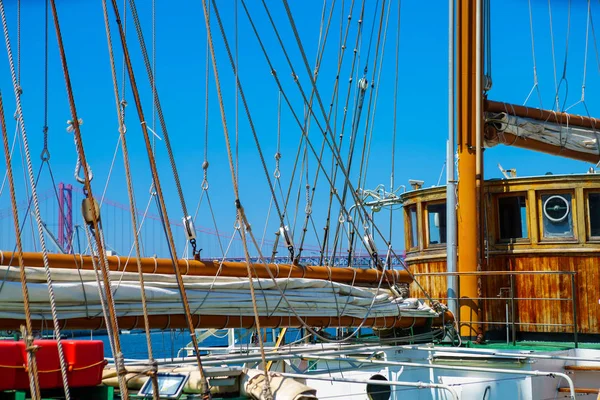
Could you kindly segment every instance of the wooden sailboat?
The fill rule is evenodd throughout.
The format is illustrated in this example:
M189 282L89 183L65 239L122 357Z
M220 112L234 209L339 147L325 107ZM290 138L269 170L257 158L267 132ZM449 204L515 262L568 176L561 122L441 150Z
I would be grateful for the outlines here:
M597 333L597 323L585 310L597 287L578 285L578 281L596 276L598 243L598 175L537 177L484 181L482 148L503 142L592 162L599 161L595 119L489 101L484 97L482 65L482 1L457 1L457 52L450 51L451 65L456 65L457 108L453 109L454 91L450 84L450 119L457 117L458 181L449 167L448 186L417 190L371 202L359 201L347 208L346 198L360 199L349 174L351 157L344 163L322 100L304 95L307 122L313 118L325 137L332 135L332 170L344 176L341 184L328 176L328 234L332 198L340 200L339 232L348 224L348 259L352 260L356 246L363 246L370 259L370 269L341 267L323 262L311 267L297 262L303 246L295 247L282 214L276 237L290 253L290 263L277 263L262 254L253 235L239 191L238 168L233 158L211 29L211 16L224 29L214 1L214 18L206 2L202 2L208 36L207 61L211 59L234 191L236 232L244 246L244 262L201 258L196 250L196 229L186 208L165 126L161 125L183 208L183 226L195 258L178 258L149 131L118 5L104 2L105 14L111 5L150 165L158 210L171 257L143 257L139 247L135 205L128 176L136 251L136 257L109 255L103 233L102 213L92 191L91 174L85 155L55 2L50 0L71 109L69 128L74 135L82 174L77 176L86 197L82 206L90 248L89 254L52 254L48 252L0 251L0 268L5 292L0 292L0 329L16 329L25 325L23 363L28 365L31 398L41 398L35 370L35 348L31 331L52 325L59 340L61 331L72 329L107 329L113 360L105 376L105 385L117 386L123 399L149 381L157 398L159 373L183 374L189 379L182 390L208 398L225 393L263 399L288 398L281 390L286 380L300 379L291 384L296 399L315 398L315 393L360 398L400 398L391 388L424 389L424 398L488 398L493 381L495 397L538 398L560 379L566 379L570 396L576 394L572 379L562 370L565 361L597 363L598 354L493 354L452 347L440 349L433 346L449 337L451 345L473 336L480 342L508 328L507 337L515 341L525 333L554 331L571 334ZM383 236L383 254L377 251L374 219L369 211L400 202L404 204L407 269L391 269L391 258L400 259ZM258 346L245 353L234 347L229 354L204 353L199 346L196 328L242 328L256 330ZM186 357L176 360L156 360L152 355L150 329L188 328L191 341ZM266 327L302 327L323 343L284 348L281 341L267 349L262 336ZM149 356L140 366L127 364L119 341L120 329L145 329ZM152 101L164 123L153 74L139 27L140 42L152 89ZM60 365L64 396L69 398L69 373L61 354L62 345L58 339L53 362ZM116 105L125 155L124 106L115 80ZM235 62L223 32L237 90L247 107ZM533 303L559 292L560 308L536 307ZM527 361L550 358L563 365L534 370ZM380 335L370 342L358 341L358 328L373 328ZM357 93L356 110L362 109L367 79L354 84ZM21 134L26 138L17 80L13 78ZM328 327L351 328L351 334L327 337L320 330ZM106 23L113 79L115 72L109 22ZM43 235L37 199L34 211L42 243ZM295 36L299 37L288 3L284 2ZM316 94L316 74L309 71L309 86ZM407 297L405 287L410 285L411 296L428 298L429 303ZM308 131L297 117L303 139L308 143ZM310 219L312 202L306 201L306 226ZM328 258L326 243L322 243L320 261ZM381 33L386 7L384 1L379 16ZM454 145L449 145L449 165L453 165ZM360 126L360 113L356 113L352 126ZM269 64L271 74L280 86L276 70ZM450 123L450 138L454 143L454 122ZM454 2L450 0L450 19L453 23ZM318 102L324 118L314 115ZM133 1L129 1L133 16L138 15ZM519 382L507 380L506 375L517 375ZM236 368L241 363L258 371ZM5 139L8 166L12 163ZM335 233L333 256L339 245ZM267 174L274 202L277 198ZM293 81L300 80L292 66ZM249 255L258 252L258 263ZM424 348L414 343L430 342Z

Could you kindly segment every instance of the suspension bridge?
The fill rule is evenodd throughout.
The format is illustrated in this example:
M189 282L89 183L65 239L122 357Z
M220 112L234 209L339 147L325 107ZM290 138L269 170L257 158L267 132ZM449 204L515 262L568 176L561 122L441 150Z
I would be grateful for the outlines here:
M51 244L50 251L57 253L90 253L84 230L85 223L79 211L79 205L85 197L81 189L69 184L59 183L56 188L51 187L38 193L45 230L46 240ZM130 205L112 200L106 196L99 200L107 251L112 254L128 256L135 255ZM225 259L229 261L244 261L242 243L238 233L218 231L196 224L197 246L201 250L200 257L208 259ZM142 255L148 257L168 257L168 247L164 238L164 230L160 216L150 211L150 202L145 210L138 209L139 221L138 229ZM305 265L315 265L324 262L330 265L343 266L368 267L373 263L369 253L354 251L351 258L347 249L341 249L334 255L322 255L320 247L312 245L305 245L298 263ZM21 219L22 240L26 251L39 251L39 242L33 220L30 200L21 200L18 205ZM12 225L12 210L10 206L0 208L0 248L8 250L15 247L14 229ZM276 263L291 263L290 255L284 243L262 238L261 247L264 256ZM177 220L171 220L170 224L172 229L179 257L191 257L191 249L188 248L183 223ZM393 257L391 265L398 266L400 262ZM255 256L252 262L261 262L260 258Z

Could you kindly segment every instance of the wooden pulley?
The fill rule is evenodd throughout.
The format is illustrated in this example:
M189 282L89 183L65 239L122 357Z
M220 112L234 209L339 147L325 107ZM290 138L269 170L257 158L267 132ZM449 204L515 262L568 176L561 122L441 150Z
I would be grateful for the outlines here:
M95 221L93 220L100 221L100 209L98 204L95 199L85 198L82 202L82 215L85 222L90 225ZM94 208L94 212L92 211Z

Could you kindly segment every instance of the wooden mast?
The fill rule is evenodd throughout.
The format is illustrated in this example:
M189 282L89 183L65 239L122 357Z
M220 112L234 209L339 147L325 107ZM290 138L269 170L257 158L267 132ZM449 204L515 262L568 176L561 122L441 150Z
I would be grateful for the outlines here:
M475 114L477 110L482 108L475 103L482 98L476 91L477 82L477 72L482 70L477 67L477 44L482 42L476 38L476 25L477 7L481 0L458 0L457 5L457 112L458 191L457 219L458 265L458 272L472 272L477 271L478 263L480 207L478 207L478 186L476 171L481 169L477 167L476 135L477 117L481 120L484 116ZM461 324L460 336L476 336L478 327L475 323L479 322L479 312L477 283L479 279L475 276L459 276L459 283L459 320Z

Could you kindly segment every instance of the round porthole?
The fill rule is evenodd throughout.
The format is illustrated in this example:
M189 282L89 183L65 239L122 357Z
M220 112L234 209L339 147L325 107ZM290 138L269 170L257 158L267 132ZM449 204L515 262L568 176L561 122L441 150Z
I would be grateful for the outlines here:
M565 197L558 195L554 195L547 198L543 205L543 211L546 218L552 222L557 223L561 222L566 219L570 212L570 208L569 201Z
M367 389L366 387L367 394L370 400L389 400L391 397L391 389L389 385L367 384ZM387 381L385 377L379 374L377 374L370 377L370 380Z

